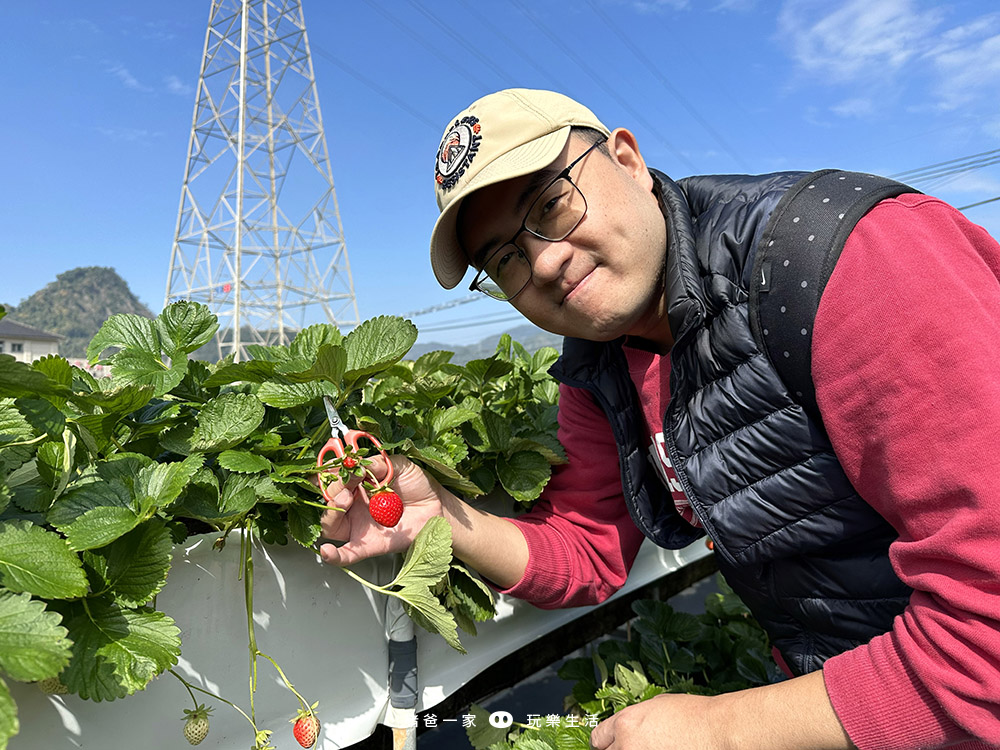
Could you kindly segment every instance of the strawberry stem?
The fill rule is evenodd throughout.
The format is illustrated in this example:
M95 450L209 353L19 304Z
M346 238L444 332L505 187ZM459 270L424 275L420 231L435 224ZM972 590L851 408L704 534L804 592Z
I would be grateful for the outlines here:
M235 709L239 713L250 722L256 735L257 728L252 719L237 705L216 694L190 683L172 669L166 670L174 676L186 687L194 702L197 709L198 705L192 690L196 690L224 703Z
M284 684L298 699L304 711L312 713L309 705L301 695L288 680L283 671L275 660L265 653L258 651L257 655L267 659L275 668Z
M257 670L256 657L259 652L256 643L253 616L253 573L252 540L253 529L251 519L245 518L243 526L244 532L241 536L241 552L244 581L245 606L247 615L250 661L250 672L249 683L251 716L255 718L255 707L254 700L257 682Z

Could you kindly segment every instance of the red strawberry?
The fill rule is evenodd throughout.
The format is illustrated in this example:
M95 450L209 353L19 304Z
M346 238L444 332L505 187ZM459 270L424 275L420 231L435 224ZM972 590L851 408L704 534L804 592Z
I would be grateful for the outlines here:
M300 710L294 720L293 735L300 745L305 748L311 748L315 743L317 739L320 727L320 723L317 717L312 713Z
M212 709L200 704L193 710L184 709L186 721L184 729L184 736L191 745L197 745L204 740L209 731L209 721L208 716Z
M347 456L343 458L342 464L345 468L350 469L354 469L357 465L357 460L353 457Z
M399 495L392 491L384 489L372 494L369 504L369 511L372 518L378 523L386 527L393 527L398 523L403 512L403 504Z

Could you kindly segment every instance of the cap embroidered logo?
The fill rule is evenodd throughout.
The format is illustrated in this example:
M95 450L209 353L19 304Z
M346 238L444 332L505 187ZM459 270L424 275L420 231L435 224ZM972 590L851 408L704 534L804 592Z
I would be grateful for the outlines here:
M481 129L478 118L469 115L456 121L443 138L437 154L435 179L444 191L453 187L463 175L477 153L482 138L479 134Z

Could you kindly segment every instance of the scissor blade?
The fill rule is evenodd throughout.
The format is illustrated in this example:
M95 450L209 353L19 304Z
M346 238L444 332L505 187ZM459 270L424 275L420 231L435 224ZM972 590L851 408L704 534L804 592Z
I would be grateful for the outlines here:
M323 399L329 422L332 429L339 434L346 432L346 428L332 400L329 396L324 396Z

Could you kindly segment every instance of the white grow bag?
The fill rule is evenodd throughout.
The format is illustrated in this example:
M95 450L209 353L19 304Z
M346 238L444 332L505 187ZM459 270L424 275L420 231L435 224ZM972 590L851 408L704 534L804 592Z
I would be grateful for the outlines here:
M349 746L371 735L388 708L386 612L387 597L371 592L338 569L325 565L293 542L284 547L255 546L255 618L258 648L275 659L299 692L310 702L318 700L322 729L316 747L328 750ZM182 628L182 656L175 670L190 682L225 697L249 713L247 624L239 572L239 540L233 536L223 552L210 548L215 535L205 535L176 550L168 583L157 603ZM116 750L188 746L182 735L182 710L193 706L186 690L171 674L163 674L141 692L109 704L86 701L74 696L46 696L34 686L9 681L22 727L9 744L10 750L71 750ZM477 637L458 631L468 655L455 652L439 637L416 627L420 711L432 708L504 656L568 622L594 611L592 607L547 611L508 597L500 597L496 620L479 625ZM279 747L295 746L289 722L299 705L266 660L258 658L258 688L255 699L257 727L274 731L272 743ZM661 549L647 541L641 549L626 586L614 596L620 596L710 553L700 541L679 552ZM251 725L229 706L196 692L199 701L214 706L210 734L200 747L245 750L254 743ZM394 558L383 557L352 566L352 570L369 581L384 583L392 579Z

